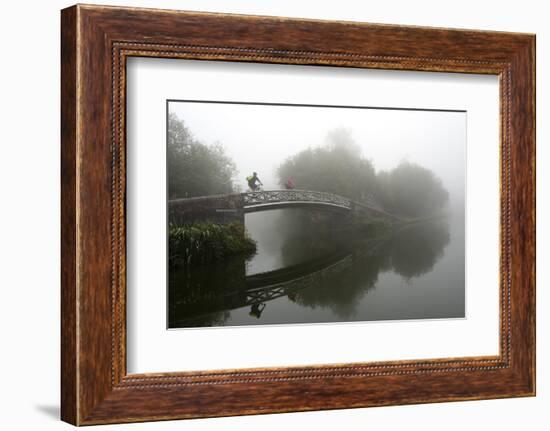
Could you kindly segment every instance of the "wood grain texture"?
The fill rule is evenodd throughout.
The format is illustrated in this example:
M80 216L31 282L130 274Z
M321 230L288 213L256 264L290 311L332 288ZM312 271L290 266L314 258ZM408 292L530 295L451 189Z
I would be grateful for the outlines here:
M76 425L197 417L312 410L535 395L535 189L534 94L535 39L534 35L245 16L78 5L62 12L62 419ZM125 141L126 58L136 56L311 65L494 74L500 76L501 134L501 209L500 354L495 357L442 358L429 360L255 369L126 375L125 326L126 279L125 242Z
M61 276L61 312L62 316L61 325L61 417L66 421L73 423L77 422L78 399L77 392L77 344L76 253L76 121L76 64L77 60L76 43L76 8L68 9L62 16L61 29L61 183L61 253L62 257Z

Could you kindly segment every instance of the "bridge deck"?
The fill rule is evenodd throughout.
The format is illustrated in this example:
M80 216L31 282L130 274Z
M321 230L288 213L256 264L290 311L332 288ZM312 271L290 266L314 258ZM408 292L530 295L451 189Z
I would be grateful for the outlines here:
M291 190L272 190L250 191L249 192L169 200L170 210L189 212L196 210L212 210L216 211L241 210L246 213L293 207L300 207L350 212L375 214L376 216L392 220L401 220L398 216L385 212L380 206L373 202L356 202L350 199L333 193L298 189Z

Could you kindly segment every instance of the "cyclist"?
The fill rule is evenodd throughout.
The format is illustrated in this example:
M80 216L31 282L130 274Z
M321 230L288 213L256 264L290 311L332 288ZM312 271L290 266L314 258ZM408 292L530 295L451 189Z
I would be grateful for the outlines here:
M263 184L259 178L257 174L257 172L253 172L253 175L247 177L246 179L249 187L252 191L256 191L259 187L258 184L263 186Z

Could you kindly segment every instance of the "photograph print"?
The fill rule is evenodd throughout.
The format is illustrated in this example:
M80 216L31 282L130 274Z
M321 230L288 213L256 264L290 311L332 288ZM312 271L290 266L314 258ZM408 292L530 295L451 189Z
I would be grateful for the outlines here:
M465 318L465 231L466 111L391 107L313 105L229 101L171 100L167 102L167 155L168 329L252 325L271 325Z

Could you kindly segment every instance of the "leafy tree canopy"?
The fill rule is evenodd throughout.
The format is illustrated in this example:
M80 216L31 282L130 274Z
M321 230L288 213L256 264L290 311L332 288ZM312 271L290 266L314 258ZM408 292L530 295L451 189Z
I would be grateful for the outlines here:
M212 145L207 145L194 138L182 119L178 118L174 113L170 113L168 121L168 139L167 152L169 197L172 199L230 193L234 191L234 178L237 172L235 164L219 142Z
M448 203L449 195L447 191L443 186L441 180L435 176L433 172L427 169L415 164L407 162L403 162L390 172L384 171L380 172L377 176L378 189L376 194L378 200L384 208L389 212L400 214L411 217L418 217L430 215L438 212Z
M330 192L361 201L367 199L375 190L376 177L374 167L370 160L362 157L359 145L354 141L350 131L346 129L335 129L328 134L325 145L319 147L306 149L286 159L279 167L277 172L279 181L282 187L288 178L293 178L296 188L303 189Z
M391 171L381 171L377 176L373 163L362 155L360 147L354 140L349 129L336 129L328 133L325 145L304 150L286 159L278 168L279 183L283 186L288 178L292 178L297 188L329 192L341 195L360 202L375 200L386 211L409 217L420 217L430 215L439 211L447 204L449 196L440 179L435 176L432 171L412 163L404 162Z

